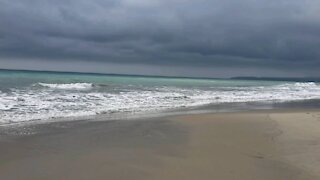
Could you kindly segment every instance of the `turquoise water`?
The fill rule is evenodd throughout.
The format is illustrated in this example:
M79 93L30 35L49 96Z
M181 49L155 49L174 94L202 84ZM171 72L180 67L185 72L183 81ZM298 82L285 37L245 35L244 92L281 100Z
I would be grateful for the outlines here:
M53 118L83 116L101 114L108 114L126 112L134 113L141 112L151 113L157 111L164 111L178 108L193 107L215 104L241 102L283 102L301 100L320 99L320 85L308 82L302 83L279 81L236 80L212 79L174 78L120 75L85 74L79 73L42 72L28 71L14 71L0 70L0 124L5 123L40 120L44 121Z
M277 81L265 81L243 80L237 80L209 79L187 78L156 77L144 76L117 75L88 74L82 73L74 73L52 72L23 71L14 71L0 70L0 88L4 88L21 87L40 82L47 83L59 83L63 84L70 83L77 83L86 82L99 84L120 85L127 85L150 86L168 86L191 87L203 87L214 86L218 87L233 86L243 86L272 85L284 83Z

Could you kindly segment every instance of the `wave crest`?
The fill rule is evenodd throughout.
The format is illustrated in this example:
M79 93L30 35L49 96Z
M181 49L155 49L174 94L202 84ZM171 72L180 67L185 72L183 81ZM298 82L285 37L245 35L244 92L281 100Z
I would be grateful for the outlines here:
M55 89L72 90L86 90L90 89L94 87L94 85L90 83L77 83L61 84L56 84L42 83L38 83L38 85L49 88Z

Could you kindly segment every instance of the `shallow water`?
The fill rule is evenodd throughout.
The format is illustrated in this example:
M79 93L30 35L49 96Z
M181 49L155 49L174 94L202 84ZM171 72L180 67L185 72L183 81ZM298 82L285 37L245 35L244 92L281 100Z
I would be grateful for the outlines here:
M215 106L227 103L271 103L290 102L302 100L313 100L320 99L320 84L311 82L264 81L252 80L232 80L210 79L175 78L155 77L120 75L111 75L68 73L23 71L10 71L0 70L0 124L5 124L18 122L43 120L44 121L55 118L89 116L103 114L110 115L125 112L134 113L162 111L211 105Z

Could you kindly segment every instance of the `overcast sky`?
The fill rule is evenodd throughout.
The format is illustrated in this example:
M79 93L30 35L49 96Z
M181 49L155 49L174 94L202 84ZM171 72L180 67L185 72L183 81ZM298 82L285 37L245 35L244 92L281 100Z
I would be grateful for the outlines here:
M316 0L89 0L0 0L0 68L48 70L113 73L167 75L222 77L239 76L320 76L320 1Z

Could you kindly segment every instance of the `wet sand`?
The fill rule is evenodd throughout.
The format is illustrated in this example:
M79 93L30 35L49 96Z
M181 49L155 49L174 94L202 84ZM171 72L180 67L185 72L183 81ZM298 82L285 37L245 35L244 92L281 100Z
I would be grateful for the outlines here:
M0 179L7 180L48 180L59 179L78 180L97 179L138 180L149 179L156 180L199 179L203 180L222 179L248 180L253 179L281 180L286 179L295 180L320 179L320 111L298 110L300 111L271 111L209 114L190 115L151 119L96 122L81 121L77 122L64 122L16 127L0 128Z

